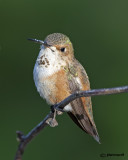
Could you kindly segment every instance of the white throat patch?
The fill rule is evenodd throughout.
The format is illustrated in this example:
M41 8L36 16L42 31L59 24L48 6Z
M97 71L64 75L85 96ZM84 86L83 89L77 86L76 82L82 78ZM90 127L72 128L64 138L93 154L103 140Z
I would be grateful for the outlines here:
M42 47L39 53L36 64L35 65L34 71L36 68L37 72L39 69L41 74L42 72L43 76L49 76L53 74L61 69L61 66L65 66L66 64L59 56L58 49L57 51L55 47L46 48Z

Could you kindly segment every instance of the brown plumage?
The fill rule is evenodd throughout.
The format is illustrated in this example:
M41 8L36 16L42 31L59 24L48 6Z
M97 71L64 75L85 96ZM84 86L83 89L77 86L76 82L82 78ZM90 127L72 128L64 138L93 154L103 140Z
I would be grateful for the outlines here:
M77 99L72 102L71 101L71 105L73 109L73 111L68 113L69 115L76 124L83 130L87 133L94 137L94 139L100 143L99 140L99 136L96 127L95 122L94 124L92 109L91 98L89 97L82 97ZM78 78L79 76L82 85L82 89L76 81L76 77L75 77L70 80L69 81L69 86L71 93L73 93L80 90L88 90L90 89L90 85L87 74L86 73L84 69L81 65L76 59L74 65L74 67L77 74L78 72Z
M82 66L75 58L72 44L68 37L60 33L53 33L55 34L48 35L43 43L41 40L43 47L42 47L38 57L37 62L35 65L34 72L34 78L37 89L41 96L46 99L48 103L53 105L61 101L67 97L71 94L77 91L84 90L90 90L90 85L88 77L86 73L86 72ZM71 102L69 106L64 108L75 123L84 131L90 135L94 137L95 140L99 142L99 137L93 117L92 106L90 97L81 97L83 98L78 98ZM35 41L38 42L38 40Z

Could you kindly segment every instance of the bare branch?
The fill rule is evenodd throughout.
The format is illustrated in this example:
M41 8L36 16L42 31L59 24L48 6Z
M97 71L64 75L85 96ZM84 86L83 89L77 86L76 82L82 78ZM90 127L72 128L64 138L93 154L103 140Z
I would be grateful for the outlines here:
M22 132L18 131L16 132L17 134L17 138L20 143L17 150L15 158L15 160L22 160L22 156L24 152L24 150L26 146L34 137L38 135L43 128L48 125L54 127L58 124L57 123L55 119L55 116L56 110L63 111L63 108L72 101L76 99L76 98L85 97L95 96L102 95L118 94L121 93L128 92L128 86L123 86L121 87L110 88L102 89L97 89L85 91L79 91L73 94L66 98L62 101L59 103L52 106L52 113L50 110L50 113L45 117L43 121L42 121L34 128L25 136Z
M48 119L49 121L52 117L53 119L54 114L55 113L51 112L43 119L45 120L43 120L35 127L25 136L22 132L18 131L16 132L17 134L18 140L20 143L18 147L18 149L16 153L15 160L22 160L22 155L24 152L24 150L27 144L38 134L39 134L42 129L49 124L49 123Z

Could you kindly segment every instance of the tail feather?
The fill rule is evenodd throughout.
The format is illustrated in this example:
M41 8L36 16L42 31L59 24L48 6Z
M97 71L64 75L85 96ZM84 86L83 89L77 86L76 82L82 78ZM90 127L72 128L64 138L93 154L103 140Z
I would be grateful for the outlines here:
M93 138L100 144L100 140L96 127L94 127L91 123L89 119L88 120L86 116L86 119L79 120L78 116L76 117L73 113L69 112L68 113L68 114L70 117L75 123L75 124L79 127L85 132L90 135L94 137Z

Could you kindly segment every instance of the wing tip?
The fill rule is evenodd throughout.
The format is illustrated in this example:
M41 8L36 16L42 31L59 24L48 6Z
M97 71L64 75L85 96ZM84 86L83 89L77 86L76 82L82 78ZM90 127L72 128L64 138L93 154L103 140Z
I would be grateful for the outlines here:
M96 141L100 144L101 144L100 139L98 135L94 135L96 136L93 136Z

